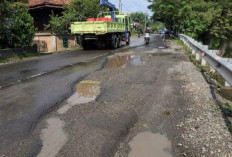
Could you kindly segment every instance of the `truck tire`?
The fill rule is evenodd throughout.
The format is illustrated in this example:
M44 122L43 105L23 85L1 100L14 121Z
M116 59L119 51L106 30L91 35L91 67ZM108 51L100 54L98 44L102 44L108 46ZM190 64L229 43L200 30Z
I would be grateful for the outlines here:
M89 45L88 46L88 42L83 40L82 43L82 47L84 50L88 50L92 47Z
M117 36L115 35L113 35L112 38L111 44L111 48L116 49L118 44Z
M119 35L117 39L118 40L117 42L117 46L119 49L122 45L122 39L120 35Z
M96 46L96 42L94 41L88 41L84 40L83 42L82 40L82 46L84 50L91 50Z

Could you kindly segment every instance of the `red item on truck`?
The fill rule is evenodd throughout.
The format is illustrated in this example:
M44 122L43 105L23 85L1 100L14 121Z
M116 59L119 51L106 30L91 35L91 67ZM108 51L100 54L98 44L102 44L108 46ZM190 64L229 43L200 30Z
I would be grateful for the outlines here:
M97 18L96 21L113 21L113 19L111 18L105 18L101 17L103 18Z
M109 18L97 18L96 21L109 21L107 19Z
M87 21L96 21L96 19L94 18L87 18Z

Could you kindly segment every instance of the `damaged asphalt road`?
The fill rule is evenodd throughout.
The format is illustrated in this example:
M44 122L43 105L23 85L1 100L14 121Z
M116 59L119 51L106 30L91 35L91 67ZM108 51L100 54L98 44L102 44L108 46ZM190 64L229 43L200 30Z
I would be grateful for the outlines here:
M104 57L90 63L83 65L74 66L54 73L54 74L37 78L28 82L18 84L18 85L9 89L8 94L3 95L6 91L0 94L6 97L0 100L10 101L10 96L17 92L17 88L24 89L20 94L32 96L32 102L44 102L44 111L51 111L41 117L41 115L34 119L23 115L23 111L27 111L28 115L35 114L40 110L30 110L30 108L36 109L39 105L31 106L30 102L17 108L8 106L3 109L12 115L1 112L6 118L5 126L9 126L9 130L13 130L13 126L17 126L23 135L15 136L7 132L1 128L0 132L8 136L7 141L1 145L1 154L5 156L45 156L108 157L128 157L148 157L156 155L157 157L188 156L192 157L197 156L223 156L228 157L231 153L231 135L228 130L219 109L212 113L212 110L216 105L213 100L208 86L200 72L198 72L193 64L187 61L180 46L172 42L163 42L159 36L156 34L149 45L136 45L122 52L109 56L106 65ZM26 135L20 124L35 120L37 125L28 128ZM51 101L60 99L54 107L48 107ZM15 121L18 116L26 118L23 121ZM24 100L20 99L16 100L23 103L27 102L26 96ZM15 139L15 142L10 141L11 145L7 145L8 140ZM36 99L38 95L46 95L38 100ZM82 79L78 81L75 79L78 74ZM57 79L52 85L50 81L53 78ZM40 88L44 86L48 86L45 91ZM9 124L14 121L18 123L13 123L12 128ZM31 82L37 88L32 88ZM49 96L52 91L54 96ZM13 121L11 117L16 117ZM56 95L53 93L59 91ZM39 79L35 85L35 81ZM14 133L18 133L17 129ZM104 65L103 69L100 68Z

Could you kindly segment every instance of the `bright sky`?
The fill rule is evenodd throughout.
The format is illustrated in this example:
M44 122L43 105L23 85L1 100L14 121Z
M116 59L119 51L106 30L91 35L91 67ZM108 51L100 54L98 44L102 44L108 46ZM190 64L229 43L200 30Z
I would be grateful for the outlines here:
M151 17L152 13L147 7L149 4L147 1L148 0L122 0L122 4L123 6L122 8L124 13L130 13L140 11L145 13L147 10L147 12ZM119 3L118 5L119 1L120 0L109 0L109 2L113 3L118 9Z

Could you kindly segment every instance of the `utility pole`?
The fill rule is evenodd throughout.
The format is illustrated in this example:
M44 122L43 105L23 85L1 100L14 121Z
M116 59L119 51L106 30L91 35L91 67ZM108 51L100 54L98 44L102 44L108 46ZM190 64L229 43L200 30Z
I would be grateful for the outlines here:
M147 26L147 11L146 9L145 20L145 30Z
M121 15L122 11L122 0L119 0L119 12Z

